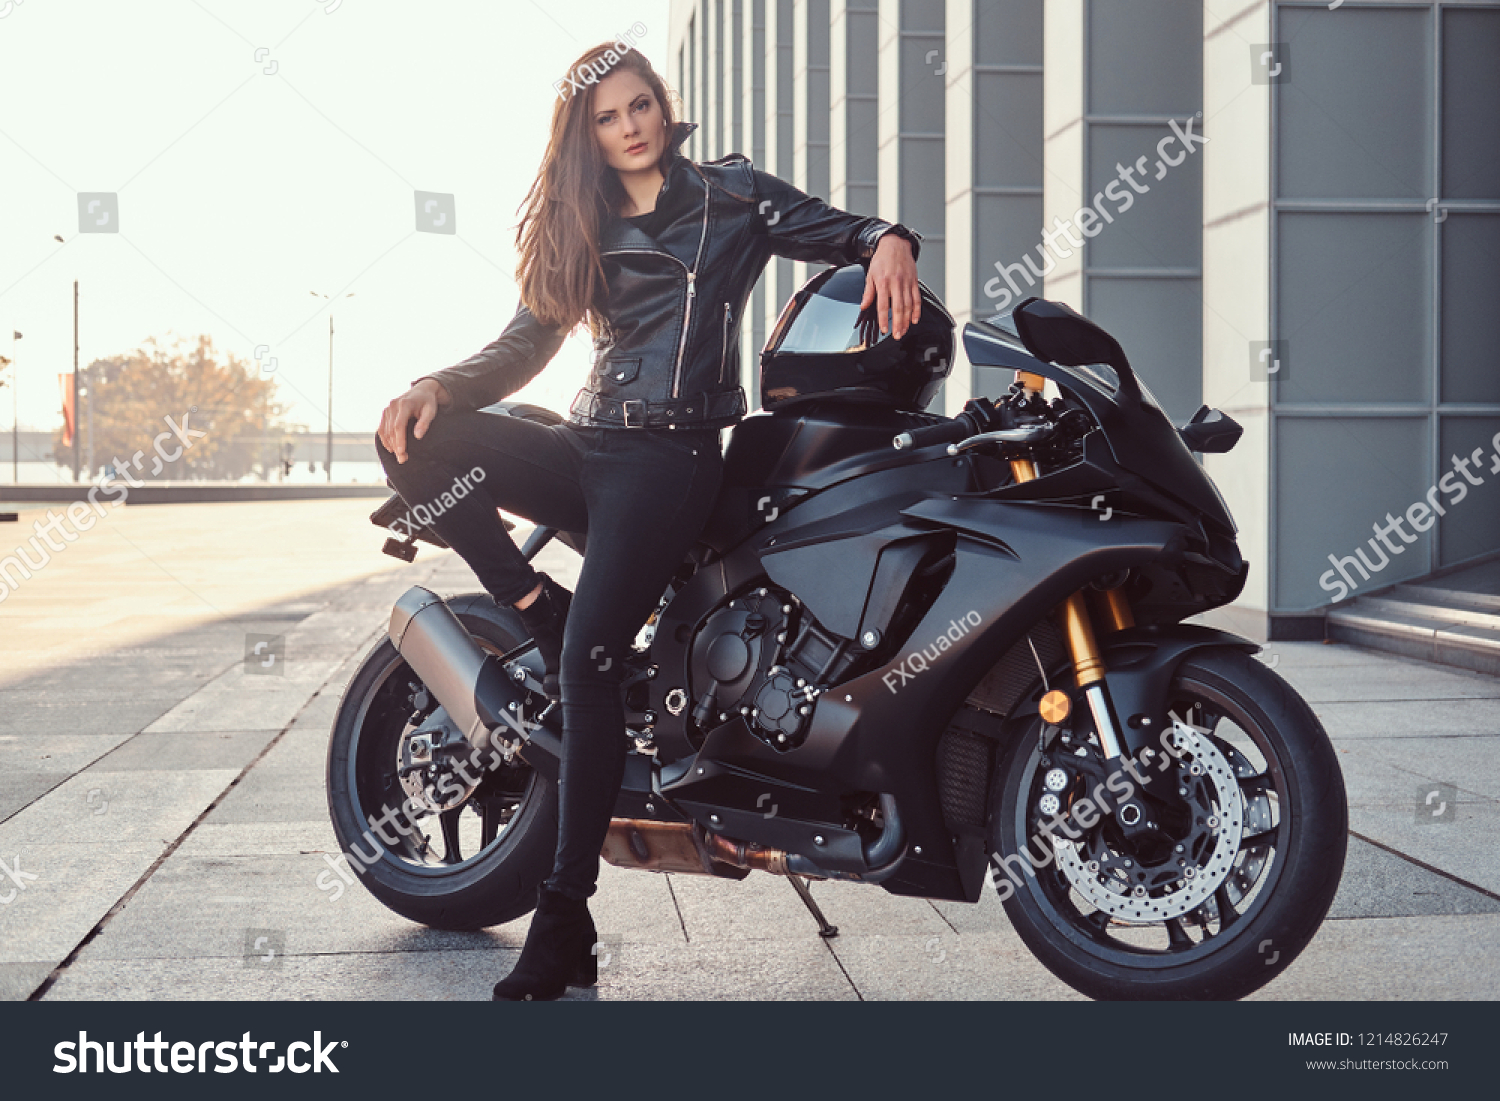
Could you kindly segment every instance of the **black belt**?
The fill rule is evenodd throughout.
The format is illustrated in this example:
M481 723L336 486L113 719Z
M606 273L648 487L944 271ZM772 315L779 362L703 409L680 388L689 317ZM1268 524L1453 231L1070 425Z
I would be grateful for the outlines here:
M580 390L569 411L594 419L614 421L628 427L657 427L680 424L691 426L721 418L738 418L748 410L742 388L710 392L705 391L684 398L655 401L644 399L615 399L586 388Z

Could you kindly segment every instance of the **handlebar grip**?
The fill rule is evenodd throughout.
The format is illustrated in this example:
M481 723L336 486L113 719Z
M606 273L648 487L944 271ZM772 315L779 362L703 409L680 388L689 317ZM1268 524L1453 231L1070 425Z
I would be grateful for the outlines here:
M950 420L901 433L893 439L893 446L898 450L911 450L936 444L956 442L972 434L975 430L967 422L965 417L961 416Z

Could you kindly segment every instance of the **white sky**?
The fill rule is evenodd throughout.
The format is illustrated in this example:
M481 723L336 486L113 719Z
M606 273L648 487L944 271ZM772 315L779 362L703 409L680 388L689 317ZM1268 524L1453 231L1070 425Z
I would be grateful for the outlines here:
M252 361L256 345L269 345L288 420L321 428L326 418L329 304L309 292L356 296L337 304L333 412L338 431L373 431L382 406L418 376L465 358L497 336L516 308L514 233L517 209L539 165L555 95L552 85L584 49L642 22L641 50L666 75L668 0L451 0L423 5L375 0L0 0L0 354L11 355L11 332L18 329L20 423L48 429L61 423L57 373L72 370L72 280L80 280L80 362L136 349L148 337L211 335L216 347ZM587 374L589 342L576 336L517 398L564 411ZM118 192L120 233L79 233L78 192ZM414 190L454 194L456 235L416 232ZM0 390L0 424L10 422L11 394Z

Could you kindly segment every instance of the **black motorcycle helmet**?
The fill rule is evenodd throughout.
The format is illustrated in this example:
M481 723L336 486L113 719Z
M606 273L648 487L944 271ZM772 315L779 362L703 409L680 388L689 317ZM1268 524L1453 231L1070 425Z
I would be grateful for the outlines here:
M954 322L938 297L919 281L921 308L919 321L900 339L880 333L875 308L860 309L866 282L866 266L859 263L823 271L808 280L787 302L760 356L760 389L763 407L769 410L812 399L860 402L922 412L951 370L954 353Z

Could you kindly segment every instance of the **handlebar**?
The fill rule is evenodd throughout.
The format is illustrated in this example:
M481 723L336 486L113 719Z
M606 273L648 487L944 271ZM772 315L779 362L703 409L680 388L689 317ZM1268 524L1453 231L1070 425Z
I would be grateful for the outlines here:
M1012 388L1012 394L997 404L986 398L970 399L955 417L898 434L891 441L896 450L910 451L946 443L949 456L985 444L1006 444L1024 447L1051 439L1057 432L1056 417L1043 402L1028 376L1018 372L1017 385Z
M958 417L935 424L900 433L893 440L893 447L898 450L912 450L936 444L955 442L983 430L978 426L972 424L967 414L961 413Z

